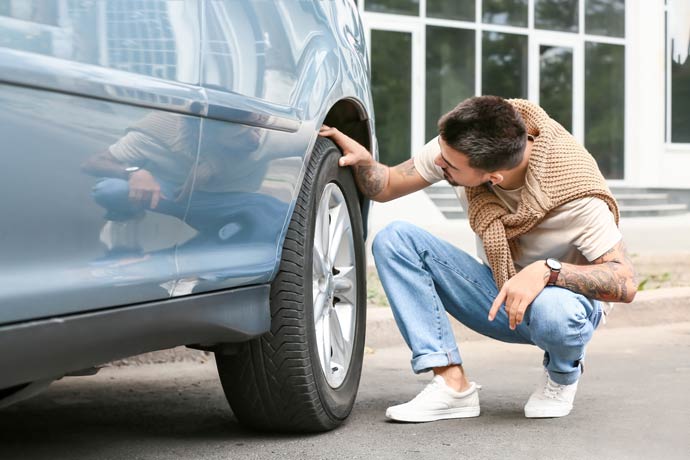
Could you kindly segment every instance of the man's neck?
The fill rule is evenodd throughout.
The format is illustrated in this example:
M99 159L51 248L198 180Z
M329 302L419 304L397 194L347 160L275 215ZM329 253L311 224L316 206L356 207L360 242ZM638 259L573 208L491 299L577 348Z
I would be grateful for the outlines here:
M502 189L511 190L517 189L523 186L525 182L525 178L531 153L533 141L529 139L526 143L522 161L517 167L503 173L504 180L499 184Z

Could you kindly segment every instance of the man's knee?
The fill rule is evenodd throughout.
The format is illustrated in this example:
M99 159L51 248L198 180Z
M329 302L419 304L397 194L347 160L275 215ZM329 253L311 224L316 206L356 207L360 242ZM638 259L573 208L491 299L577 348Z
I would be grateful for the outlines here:
M93 188L91 193L95 202L105 208L111 208L128 204L129 186L128 182L122 179L112 178L100 180Z
M401 221L393 221L377 233L372 243L372 252L375 259L381 258L385 259L405 242L410 240L410 236L414 231L419 230L415 226L407 222Z
M532 339L535 343L552 344L559 344L570 343L573 339L582 340L581 332L587 321L587 315L586 308L580 296L565 289L554 287L546 287L531 304L528 316L528 323Z
M114 178L108 178L100 181L92 188L92 195L95 202L106 210L105 220L124 221L143 216L145 211L142 205L130 202L129 197L129 186L128 181Z

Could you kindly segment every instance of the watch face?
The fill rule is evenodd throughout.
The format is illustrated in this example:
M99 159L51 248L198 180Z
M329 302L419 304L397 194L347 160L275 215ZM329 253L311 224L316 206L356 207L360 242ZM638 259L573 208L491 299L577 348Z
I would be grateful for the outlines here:
M546 263L549 268L553 270L561 270L562 266L560 262L556 259L552 258L546 258Z

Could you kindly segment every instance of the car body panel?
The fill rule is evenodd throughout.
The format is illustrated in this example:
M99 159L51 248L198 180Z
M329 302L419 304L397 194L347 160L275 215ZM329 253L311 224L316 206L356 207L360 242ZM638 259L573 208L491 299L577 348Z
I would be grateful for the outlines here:
M82 165L90 158L123 142L145 120L155 117L171 119L173 125L185 124L187 140L191 146L187 157L170 158L166 168L183 178L190 174L196 161L200 122L199 118L51 92L0 84L0 135L4 160L9 167L0 169L0 212L4 216L1 227L0 250L3 262L0 266L0 324L170 297L165 286L177 280L174 251L177 244L186 240L189 230L182 220L158 213L134 213L132 225L117 214L120 201L127 201L126 183L123 179L95 177L83 173ZM137 154L149 154L145 146Z
M283 237L283 228L290 215L290 205L302 165L301 144L294 134L213 120L204 120L196 178L185 222L196 231L194 237L178 247L178 265L180 278L186 280L186 285L195 284L194 292L212 291L244 285L269 282L275 267L278 249Z
M59 378L67 372L79 371L104 362L153 350L173 347L180 344L233 343L245 341L258 336L270 329L270 318L268 298L269 285L260 285L195 296L72 315L65 317L40 320L14 325L0 326L0 364L4 367L0 377L0 389L28 382Z

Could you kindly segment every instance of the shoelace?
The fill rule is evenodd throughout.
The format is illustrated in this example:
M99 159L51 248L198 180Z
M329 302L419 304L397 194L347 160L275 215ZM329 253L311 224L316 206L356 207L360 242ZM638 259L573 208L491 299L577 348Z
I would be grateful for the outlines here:
M550 379L547 379L547 382L544 388L543 395L550 399L558 399L560 393L565 386L566 385L561 385L554 382Z

